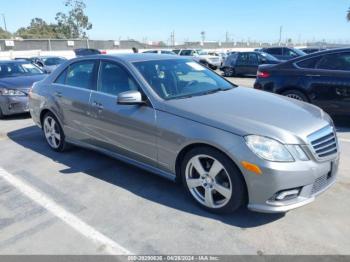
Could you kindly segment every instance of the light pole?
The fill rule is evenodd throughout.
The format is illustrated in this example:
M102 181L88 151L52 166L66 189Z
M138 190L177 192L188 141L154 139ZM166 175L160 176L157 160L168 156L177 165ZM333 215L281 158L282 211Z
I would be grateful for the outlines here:
M4 27L5 31L7 31L7 27L5 14L3 13L1 13L2 19L3 19Z
M282 40L282 36L283 28L284 27L280 26L279 39L279 45L280 47Z

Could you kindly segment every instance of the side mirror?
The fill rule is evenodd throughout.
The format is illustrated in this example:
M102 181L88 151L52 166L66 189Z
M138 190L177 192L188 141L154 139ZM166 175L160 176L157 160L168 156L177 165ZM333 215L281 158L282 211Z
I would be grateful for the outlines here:
M128 91L119 94L117 99L117 103L121 105L140 105L145 104L145 101L143 101L142 96L142 94L138 91Z

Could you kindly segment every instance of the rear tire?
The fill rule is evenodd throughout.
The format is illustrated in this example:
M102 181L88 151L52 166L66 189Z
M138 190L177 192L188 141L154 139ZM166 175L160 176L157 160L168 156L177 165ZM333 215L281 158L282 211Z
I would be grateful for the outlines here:
M3 119L4 117L4 116L0 107L0 119Z
M227 77L231 77L235 75L235 70L233 68L227 67L224 69L224 76Z
M299 101L308 102L309 100L306 95L301 92L297 90L289 90L284 92L281 94L287 97L295 99Z
M51 149L57 152L61 152L65 151L67 144L65 140L65 136L62 128L56 117L50 112L47 112L43 118L42 127L44 135L45 138L48 144Z
M197 147L188 152L185 156L181 164L181 174L184 187L189 196L201 207L211 212L218 213L232 213L234 212L246 203L246 186L242 174L232 161L226 155L219 151L210 147Z

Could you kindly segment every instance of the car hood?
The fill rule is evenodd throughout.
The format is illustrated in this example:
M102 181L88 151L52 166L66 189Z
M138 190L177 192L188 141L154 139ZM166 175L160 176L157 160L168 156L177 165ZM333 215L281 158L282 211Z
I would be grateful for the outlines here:
M329 117L318 107L302 102L270 93L242 87L238 87L227 91L223 91L208 95L198 96L188 98L165 101L159 104L159 110L211 126L242 136L253 134L265 136L273 138L287 144L303 144L307 142L307 136L330 124Z
M46 76L47 75L41 74L43 75L38 75L22 76L14 77L0 78L0 87L16 89L29 89L35 82L43 80Z

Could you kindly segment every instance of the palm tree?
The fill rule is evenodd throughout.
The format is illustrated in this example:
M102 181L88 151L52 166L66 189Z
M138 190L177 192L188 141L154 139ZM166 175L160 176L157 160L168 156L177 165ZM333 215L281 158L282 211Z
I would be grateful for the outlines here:
M350 23L350 7L347 12L347 19Z

